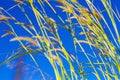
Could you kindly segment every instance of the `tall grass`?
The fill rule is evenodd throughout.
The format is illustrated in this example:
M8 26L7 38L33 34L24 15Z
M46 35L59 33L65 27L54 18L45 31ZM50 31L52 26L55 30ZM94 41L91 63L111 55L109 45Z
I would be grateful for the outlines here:
M11 41L17 41L19 42L21 46L15 54L11 56L2 63L0 65L2 65L21 56L28 55L29 55L35 64L41 74L43 79L46 80L46 76L44 75L43 70L39 69L42 65L37 64L40 63L34 58L33 54L36 53L44 55L53 69L54 73L56 77L56 80L78 80L82 79L86 80L91 79L92 76L96 80L119 80L120 72L120 61L119 63L120 58L119 54L120 44L120 38L117 24L118 22L114 19L119 19L119 12L117 8L115 12L111 5L112 5L110 0L101 0L100 2L103 4L104 8L104 13L106 13L110 20L106 19L105 17L106 17L103 13L103 11L98 10L98 9L94 4L94 3L89 0L85 1L88 6L89 7L85 7L82 5L76 0L56 0L52 1L44 0L45 1L39 0L15 0L13 1L17 4L13 6L6 10L3 8L1 8L0 21L9 26L10 30L5 30L5 34L1 36L4 37L11 35L15 37L10 40ZM63 43L64 42L60 36L60 28L69 32L69 33L72 37L72 40L74 45L74 49L72 49L74 53L69 53ZM8 11L12 10L16 7L18 7L24 15L27 20L28 23L22 22L18 20L15 16L11 15ZM13 24L15 25L19 25L31 36L25 36L23 33L23 36L18 36L17 32L14 28ZM57 19L56 21L54 17L49 17L49 16L45 8L47 4L49 7L54 14L58 20ZM60 12L57 12L57 9L63 9L61 13L65 15L66 19L64 21L64 19L60 14ZM35 21L30 17L31 13L27 12L26 7L32 12L32 15L34 15ZM83 57L86 59L83 61L79 60ZM113 25L109 25L110 22ZM111 30L112 27L115 30ZM69 45L67 46L73 46L71 45L67 44ZM108 34L106 32L107 30ZM110 34L110 39L109 37Z

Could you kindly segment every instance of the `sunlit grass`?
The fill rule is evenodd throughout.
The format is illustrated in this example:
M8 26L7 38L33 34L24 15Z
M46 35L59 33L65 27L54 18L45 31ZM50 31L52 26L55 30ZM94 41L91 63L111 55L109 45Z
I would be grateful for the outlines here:
M10 61L20 57L20 56L29 55L39 70L44 80L46 80L46 76L45 76L40 68L41 67L33 56L34 53L36 53L44 55L49 62L48 64L50 64L54 71L55 77L56 75L56 80L73 80L86 79L90 79L89 75L92 76L90 77L95 76L97 80L113 80L113 77L115 80L119 80L120 69L119 58L120 60L119 54L119 50L120 46L119 45L120 39L118 29L118 27L115 20L114 21L115 15L118 20L119 18L119 12L117 8L117 13L113 10L111 5L109 1L105 0L102 0L101 3L103 4L105 11L104 11L109 17L112 25L109 25L102 12L98 10L96 6L90 1L86 0L86 5L87 3L88 7L84 7L75 0L55 0L55 2L61 3L56 7L56 8L50 4L54 1L43 0L45 1L39 0L36 1L32 0L27 0L23 1L19 0L14 0L15 3L16 1L16 5L6 10L3 8L1 8L1 12L4 14L0 14L0 21L4 24L8 25L10 29L11 30L5 30L5 34L1 36L2 38L6 37L10 35L15 36L9 41L17 41L19 42L21 46L19 50L16 54L11 56L2 63L0 65L2 65ZM59 33L59 26L63 29L67 30L72 37L74 46L74 54L69 53L64 45ZM28 21L28 23L18 21L15 17L11 15L8 11L14 9L15 7L19 7L19 8L23 13L25 17ZM31 36L25 36L23 33L23 36L18 36L17 31L14 30L14 26L11 25L13 24L18 25L26 31ZM36 24L39 26L34 25L34 20L31 19L29 14L23 5L25 4L29 5L30 10L32 11L36 20ZM48 5L53 12L55 16L59 19L59 21L56 20L48 15L47 14L45 9L45 5ZM66 14L66 20L62 19L62 18L56 10L58 8L62 9L63 13L61 14ZM81 62L80 60L81 56L79 56L80 54L84 55L84 56L88 62ZM109 31L113 41L112 41L108 38L108 34L106 34L106 30ZM88 53L90 52L85 49L86 43L89 48L88 49L93 53ZM75 30L76 28L82 30L78 34ZM41 9L40 11L39 8L34 4L38 4ZM115 32L114 34L112 29L110 28L113 27ZM69 71L65 66L69 66ZM67 63L67 64L62 60L64 59ZM23 53L21 49L25 50ZM4 15L5 12L8 15ZM13 23L9 22L13 20ZM80 38L84 36L84 39ZM60 20L62 23L59 23ZM76 70L76 66L78 67ZM70 46L72 45L67 44ZM76 65L73 64L76 63ZM105 29L103 28L106 27ZM79 72L76 71L78 70Z

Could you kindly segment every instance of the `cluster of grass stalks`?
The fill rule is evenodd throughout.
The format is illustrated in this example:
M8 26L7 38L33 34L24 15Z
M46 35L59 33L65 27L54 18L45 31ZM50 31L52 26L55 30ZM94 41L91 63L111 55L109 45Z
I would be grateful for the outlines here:
M12 0L17 3L16 4L7 10L1 7L0 22L9 26L10 30L5 30L5 35L4 33L1 37L9 36L10 35L15 36L9 41L17 41L19 42L21 46L15 54L11 56L2 63L0 65L2 65L10 61L20 57L20 56L29 55L34 62L36 66L41 74L43 79L46 80L45 76L40 68L40 66L36 60L33 56L34 53L36 53L44 55L53 69L56 77L56 80L87 80L94 76L94 80L119 80L120 72L120 64L119 60L120 60L119 54L120 44L120 38L116 23L115 18L119 21L119 13L117 9L116 8L116 12L113 10L111 5L110 0L101 0L102 5L103 3L104 9L104 13L106 13L110 20L109 21L113 25L109 25L107 20L103 14L103 11L98 10L96 6L89 0L85 1L88 6L89 7L85 7L80 4L77 0L56 0L52 1L46 0ZM59 32L59 28L61 28L69 32L69 33L72 37L73 42L74 46L74 53L72 54L65 48L62 40L61 39ZM15 17L11 15L8 11L14 9L15 7L19 7L19 8L23 13L25 17L28 21L28 25L27 23L18 21ZM18 36L17 31L14 30L14 26L12 26L12 24L16 25L20 25L30 36L25 36L23 33L23 36ZM54 14L60 20L55 20L47 14L45 8L46 4L48 6ZM27 13L26 6L23 5L27 5L32 12L36 20L36 25L34 24L34 20L30 17L31 13ZM62 9L63 13L66 17L66 20L63 19L56 10L58 8ZM56 8L50 4L54 3L55 2L59 3ZM80 58L84 56L87 62L80 61ZM112 26L114 30L110 30ZM107 30L109 33L109 35L106 32ZM67 64L68 68L65 67ZM87 49L84 48L87 46ZM70 46L72 45L67 44ZM5 13L6 15L3 14ZM77 29L78 31L75 30ZM110 35L111 39L109 36Z

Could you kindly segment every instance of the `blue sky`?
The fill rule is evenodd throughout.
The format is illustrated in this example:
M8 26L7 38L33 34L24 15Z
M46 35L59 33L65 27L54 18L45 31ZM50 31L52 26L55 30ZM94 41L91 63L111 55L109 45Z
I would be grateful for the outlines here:
M30 57L28 55L24 55L26 56L22 57L24 61L20 61L22 62L18 63L24 65L23 73L24 75L24 79L21 80L36 80L40 78L41 78L39 71L38 71ZM4 38L0 38L0 63L5 60L7 56L8 56L13 52L17 51L17 49L19 46L18 42L10 42L10 39L14 37L11 36L8 36ZM17 68L16 60L14 60L2 66L0 66L0 79L3 80L12 80L16 78L14 76L16 75L15 72ZM74 49L73 44L72 37L69 33L69 32L61 28L59 28L59 32L61 39L63 42L63 44L67 51L71 52L69 53L74 53ZM38 62L39 60L39 63L40 67L49 79L51 79L56 80L54 79L55 77L53 71L53 70L50 65L51 64L47 64L48 62L43 55L43 57L38 57L35 55L33 55ZM22 21L27 23L27 21L23 14L22 14L20 10L16 5L16 7L8 11L11 15L15 16L18 21ZM0 0L0 7L2 7L6 10L10 8L10 7L15 5L16 4L12 1L14 0ZM49 17L53 17L54 19L60 23L61 23L56 16L50 9L48 5L47 4L45 9L48 14ZM22 31L24 30L19 26L15 26L17 25L12 24L20 36L23 35L29 36L30 35L26 34L26 31ZM4 34L4 30L8 30L10 28L4 24L0 24L0 35ZM95 5L102 10L103 8L102 3L101 5L100 0L95 0ZM56 10L63 19L67 18L66 17L62 12L62 10L60 9L55 8ZM120 2L120 1L116 0L112 0L113 2L112 1L113 6L117 5L117 8ZM28 4L26 4L23 6L27 8L24 9L28 10L29 13L32 13L30 7L28 7ZM85 0L78 0L83 6L87 6L87 4L85 4ZM34 20L36 20L35 19L33 14L30 14L30 18ZM85 58L86 57L81 57L81 60L86 61ZM53 3L51 0L51 4L53 5L58 3ZM86 46L84 46L88 51L89 53L88 47ZM33 22L36 26L36 21L34 21ZM109 16L105 16L106 18ZM109 21L109 17L107 20ZM119 27L119 23L117 23L118 25ZM30 76L29 78L27 77ZM104 15L106 15L105 13ZM11 23L13 23L12 21ZM81 54L80 56L82 56ZM120 28L119 29L120 31ZM77 29L76 30L77 32ZM34 76L31 76L32 75Z

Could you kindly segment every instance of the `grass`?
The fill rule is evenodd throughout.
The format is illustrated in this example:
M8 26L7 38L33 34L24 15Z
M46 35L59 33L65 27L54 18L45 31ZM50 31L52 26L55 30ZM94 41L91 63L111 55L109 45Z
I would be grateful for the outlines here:
M11 56L2 63L0 65L2 65L10 61L20 57L20 56L29 55L35 64L42 76L43 80L46 80L46 76L45 76L40 68L41 64L40 66L34 57L33 54L36 53L44 55L53 69L56 77L56 80L74 80L83 79L87 80L94 76L97 80L111 80L116 79L114 80L119 80L120 70L120 66L119 62L120 58L119 54L120 42L120 38L117 23L115 20L115 18L119 19L119 13L118 9L116 9L116 13L113 9L109 0L101 0L102 5L103 3L104 8L104 12L109 16L110 20L108 23L108 21L102 11L98 10L94 3L88 0L86 0L86 5L87 3L88 7L84 7L79 3L75 0L56 0L54 1L60 4L55 8L52 4L53 1L43 0L45 1L39 0L35 1L31 0L14 0L15 3L16 1L16 5L11 7L7 10L3 8L1 8L0 21L8 26L9 26L9 30L5 30L5 34L4 34L0 37L5 37L11 35L15 37L10 40L11 41L17 41L19 42L21 46L18 52L15 54ZM61 39L59 31L59 27L69 32L69 33L72 37L74 46L74 54L69 53L64 45L62 40ZM27 23L18 21L15 17L11 15L8 11L14 9L15 7L19 7L19 8L23 13L25 17L28 21L28 25ZM18 36L17 31L16 32L13 25L12 27L12 24L19 25L31 36ZM49 17L48 13L46 13L45 6L46 5L48 5L51 10L52 10L54 14L59 20L54 20L54 17ZM35 18L37 26L34 24L34 20L30 19L30 15L27 11L23 5L27 4ZM61 14L55 10L58 8L63 10L62 14L66 14L66 20L65 20L58 14ZM82 54L84 56L87 61L88 62L81 62L80 60L81 56L78 56ZM109 39L109 35L105 32L108 31L111 36L113 40ZM86 46L90 48L87 48L93 53L90 53L85 48ZM69 66L69 72L68 70L65 66L65 65ZM81 31L79 32L75 31L75 29L77 29ZM64 59L67 63L66 65L63 59ZM107 24L111 22L112 25ZM114 31L110 29L113 27ZM4 13L6 14L8 15L4 15ZM83 39L80 37L84 37ZM10 22L13 21L13 23ZM61 21L61 23L58 22ZM73 64L75 63L76 65ZM77 65L77 70L76 68ZM75 72L78 71L80 72ZM90 76L92 77L87 77Z

